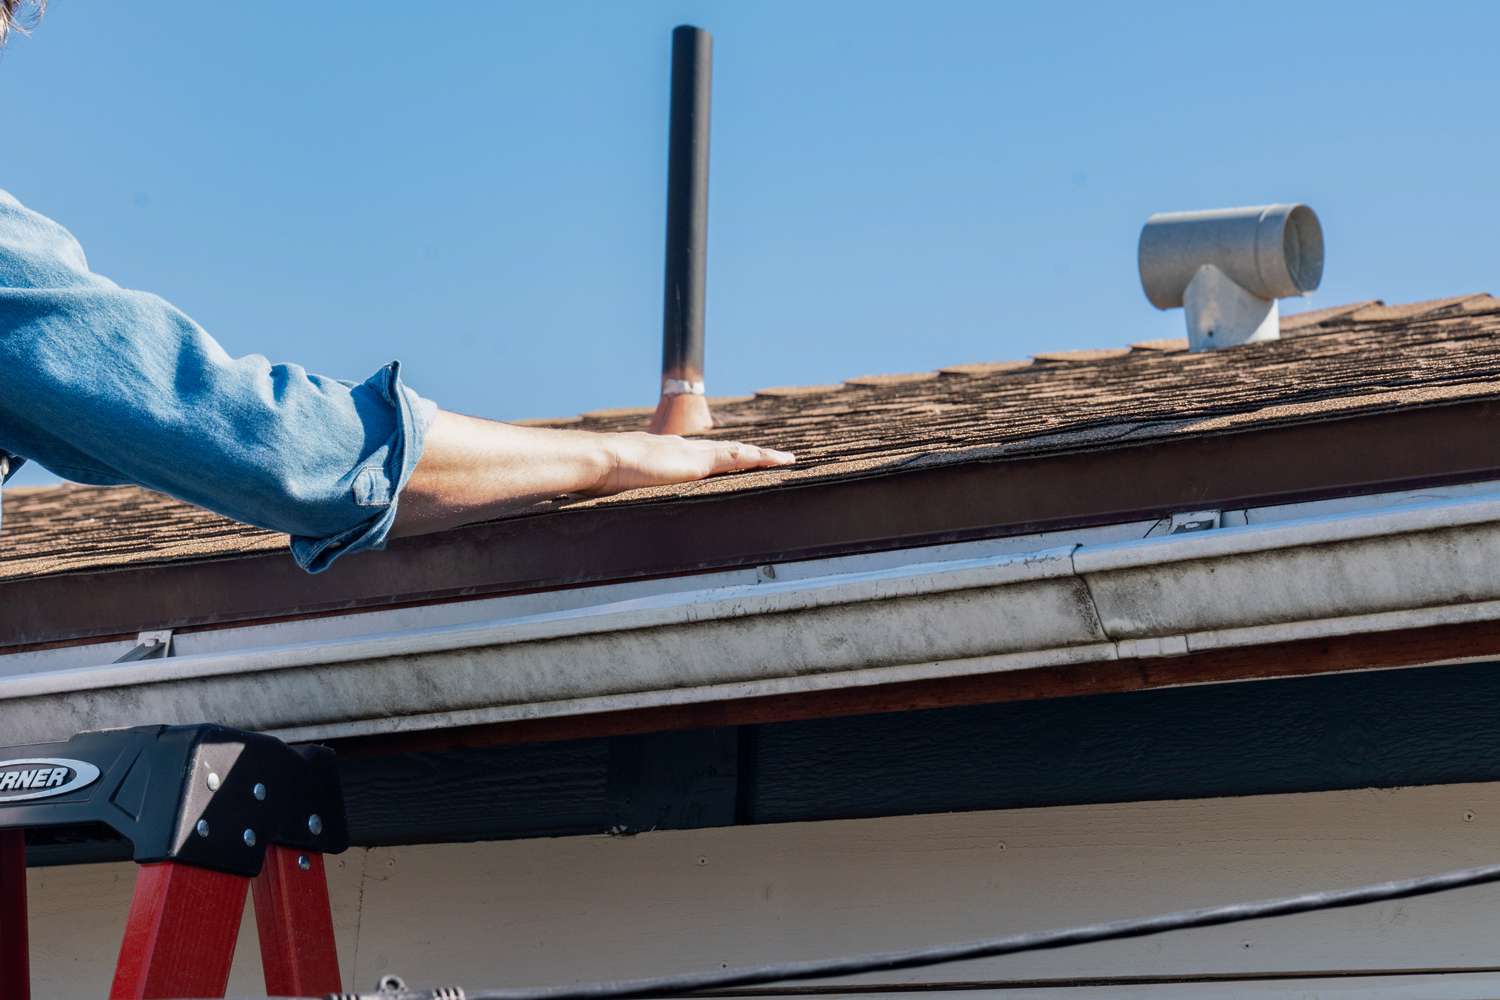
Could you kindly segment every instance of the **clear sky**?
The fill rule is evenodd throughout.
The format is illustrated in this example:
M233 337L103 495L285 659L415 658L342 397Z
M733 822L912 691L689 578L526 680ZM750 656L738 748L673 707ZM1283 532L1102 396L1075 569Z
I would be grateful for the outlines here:
M706 379L712 395L1182 334L1182 314L1155 312L1140 293L1134 259L1137 230L1150 212L1301 200L1321 213L1328 244L1324 288L1294 310L1370 298L1400 301L1500 289L1500 131L1497 127L1499 4L1237 3L768 2L691 0L224 3L199 0L54 0L41 28L0 55L0 186L74 230L100 273L175 301L230 348L353 379L399 357L410 385L449 408L504 419L654 403L659 362L669 29L691 21L716 34Z

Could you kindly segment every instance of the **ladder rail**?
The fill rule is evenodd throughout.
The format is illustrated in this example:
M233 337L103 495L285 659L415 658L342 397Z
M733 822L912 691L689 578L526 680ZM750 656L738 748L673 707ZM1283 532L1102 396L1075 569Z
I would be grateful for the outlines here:
M63 743L0 748L0 1000L30 1000L25 830L104 823L130 840L137 865L136 882L109 994L111 1000L222 997L227 987L248 895L253 898L266 989L273 995L337 995L342 987L323 856L348 847L343 801L331 750L319 747L290 747L273 738L214 725L149 727L81 734Z

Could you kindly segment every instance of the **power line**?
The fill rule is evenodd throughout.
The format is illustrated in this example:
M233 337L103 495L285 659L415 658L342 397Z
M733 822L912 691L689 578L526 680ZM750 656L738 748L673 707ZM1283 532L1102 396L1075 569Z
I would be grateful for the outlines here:
M1409 898L1500 881L1500 864L1415 878L1259 901L1179 911L1158 915L899 951L666 976L555 987L486 989L470 992L456 990L404 990L336 995L339 1000L551 1000L610 1000L687 994L789 981L805 981L921 967L1146 936L1173 931L1205 927Z

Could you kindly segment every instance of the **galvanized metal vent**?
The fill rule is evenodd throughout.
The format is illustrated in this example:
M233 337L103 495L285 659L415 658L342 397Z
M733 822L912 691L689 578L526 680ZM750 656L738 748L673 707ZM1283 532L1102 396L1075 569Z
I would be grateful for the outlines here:
M1190 351L1201 351L1280 338L1278 299L1309 294L1321 283L1324 261L1323 233L1317 215L1305 204L1279 204L1229 209L1152 214L1139 235L1138 258L1140 277L1147 298L1159 309L1185 308Z

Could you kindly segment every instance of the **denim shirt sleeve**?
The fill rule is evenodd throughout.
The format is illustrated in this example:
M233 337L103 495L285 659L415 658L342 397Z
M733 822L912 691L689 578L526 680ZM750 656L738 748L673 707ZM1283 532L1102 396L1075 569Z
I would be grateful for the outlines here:
M400 495L422 453L424 436L438 408L403 384L399 363L391 362L360 383L331 379L254 355L233 359L194 321L155 295L127 290L89 271L82 250L68 232L0 191L0 451L27 458L66 478L93 484L137 483L238 520L292 535L291 552L302 568L318 573L344 554L383 547L396 516Z

